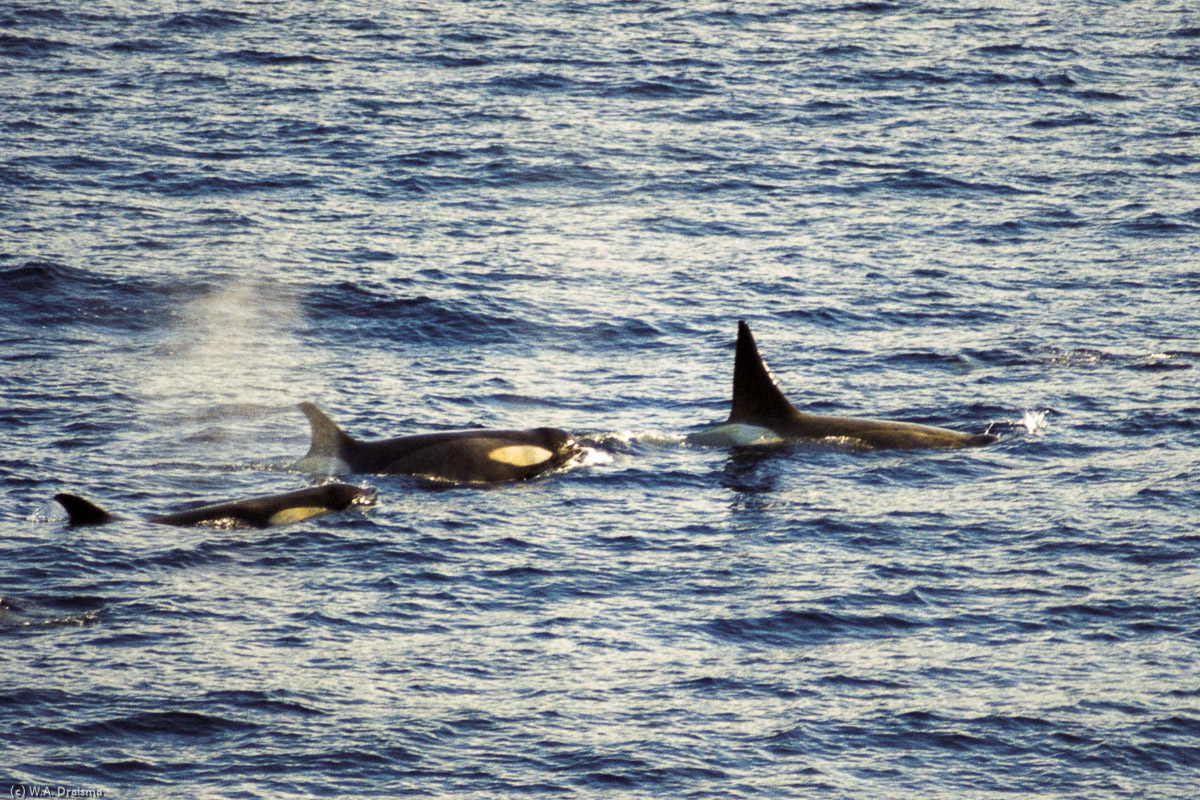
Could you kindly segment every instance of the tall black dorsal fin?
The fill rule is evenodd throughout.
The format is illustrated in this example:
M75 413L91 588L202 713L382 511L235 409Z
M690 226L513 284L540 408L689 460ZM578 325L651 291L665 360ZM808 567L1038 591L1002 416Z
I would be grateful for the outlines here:
M312 441L306 457L340 457L347 448L352 445L354 440L341 430L339 426L323 412L311 403L304 402L297 405L309 420L312 431Z
M760 354L746 321L739 321L734 370L732 405L728 422L759 424L796 417L799 413L788 400L776 383Z
M73 526L96 525L105 524L118 518L116 516L106 511L97 505L85 499L71 494L62 493L54 495L54 499L66 510L69 518L69 524Z

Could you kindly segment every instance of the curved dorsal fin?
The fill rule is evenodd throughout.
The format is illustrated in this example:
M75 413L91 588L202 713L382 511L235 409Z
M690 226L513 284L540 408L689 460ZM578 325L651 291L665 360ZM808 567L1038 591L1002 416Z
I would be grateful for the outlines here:
M73 526L94 525L102 525L118 518L92 502L75 495L60 492L53 497L67 512L69 519L69 524Z
M352 445L354 440L340 429L338 425L315 405L307 402L303 402L297 405L308 419L312 430L312 441L306 457L341 457L348 446Z
M779 388L762 358L746 321L739 321L734 370L732 404L728 422L762 423L795 418L799 413Z

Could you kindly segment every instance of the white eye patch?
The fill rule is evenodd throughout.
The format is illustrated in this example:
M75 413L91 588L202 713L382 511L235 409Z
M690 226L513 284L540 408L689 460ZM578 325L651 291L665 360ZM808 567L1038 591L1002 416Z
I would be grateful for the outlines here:
M280 510L271 516L267 523L272 526L289 524L305 520L323 514L327 513L331 510L326 507L302 507L298 506Z
M528 445L512 445L500 447L491 451L488 455L491 460L517 467L525 467L540 464L552 458L553 454L550 450L540 447Z

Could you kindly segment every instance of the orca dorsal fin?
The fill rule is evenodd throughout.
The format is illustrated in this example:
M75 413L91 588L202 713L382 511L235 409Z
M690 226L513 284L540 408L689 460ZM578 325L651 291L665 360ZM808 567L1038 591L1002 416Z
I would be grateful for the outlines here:
M346 450L354 444L354 440L348 435L327 415L312 403L303 402L297 405L308 419L312 430L312 440L306 458L317 457L326 457L341 458Z
M67 512L70 526L102 525L118 518L92 502L78 496L66 493L59 493L53 497Z
M760 424L796 418L800 414L786 397L775 381L761 356L746 321L739 321L735 357L732 401L729 422Z

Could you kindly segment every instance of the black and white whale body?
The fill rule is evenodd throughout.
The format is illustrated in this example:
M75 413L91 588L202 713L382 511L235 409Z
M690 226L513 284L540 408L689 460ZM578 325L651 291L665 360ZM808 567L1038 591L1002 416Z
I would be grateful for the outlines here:
M459 484L491 484L527 479L562 465L582 451L567 432L552 428L521 430L467 430L421 434L376 441L361 441L350 436L312 403L300 403L299 408L306 414L312 429L312 442L308 454L297 463L297 468L327 474L362 473L408 475L439 482Z
M323 514L344 510L352 506L370 504L375 501L372 494L360 488L340 483L331 483L282 494L265 496L205 506L180 512L149 518L149 522L184 527L204 525L225 528L264 528L297 522ZM53 497L67 511L70 526L101 525L121 518L85 499L71 494L61 493Z
M790 403L775 381L763 360L748 326L744 321L739 321L734 370L733 393L730 416L726 422L688 438L695 443L724 445L773 444L797 440L826 440L857 449L953 449L989 445L999 438L990 434L969 434L942 428L905 422L818 415L801 412Z

